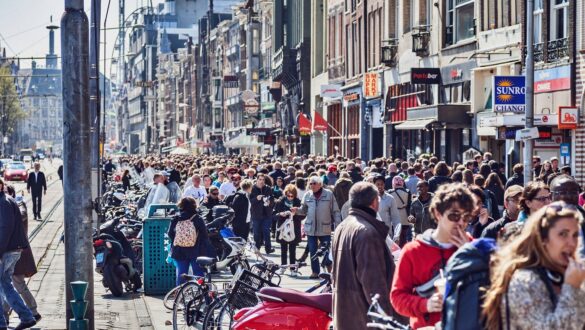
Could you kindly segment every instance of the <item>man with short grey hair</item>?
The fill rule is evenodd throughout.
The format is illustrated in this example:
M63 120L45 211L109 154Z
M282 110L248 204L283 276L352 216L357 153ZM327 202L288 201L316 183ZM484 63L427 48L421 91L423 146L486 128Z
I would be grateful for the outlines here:
M395 315L389 299L389 295L395 266L390 250L385 241L390 229L375 217L379 207L378 189L375 185L365 182L357 182L350 190L350 200L351 206L348 217L336 228L332 247L333 263L332 278L334 290L333 295L333 325L335 329L362 329L368 321L367 312L373 295L379 294L379 304L390 317Z
M341 221L340 211L333 192L323 187L322 179L318 176L313 176L309 178L309 188L303 197L299 208L294 207L290 209L293 214L306 215L305 226L305 230L308 240L308 247L312 258L317 252L319 245L331 241L331 234L334 225L338 225ZM317 279L320 269L318 260L312 260L311 265L312 273L310 279Z

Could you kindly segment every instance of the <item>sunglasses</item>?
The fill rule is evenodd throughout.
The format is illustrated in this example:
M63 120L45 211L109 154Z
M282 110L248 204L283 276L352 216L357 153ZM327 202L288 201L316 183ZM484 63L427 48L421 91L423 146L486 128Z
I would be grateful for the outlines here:
M552 198L551 194L550 194L546 196L536 197L532 199L535 201L543 202L550 201L552 200Z
M286 197L290 198L294 198L296 196L292 195L287 195Z
M458 222L462 219L465 223L469 223L472 217L472 215L465 213L453 212L455 213L450 213L447 215L447 219L452 222Z
M575 205L569 204L562 202L556 202L548 205L546 210L552 209L555 212L559 212L566 209L569 210L574 211L578 211L577 207Z
M211 193L211 195L215 196L219 195L219 193Z
M319 183L315 182L310 182L309 185L316 185Z

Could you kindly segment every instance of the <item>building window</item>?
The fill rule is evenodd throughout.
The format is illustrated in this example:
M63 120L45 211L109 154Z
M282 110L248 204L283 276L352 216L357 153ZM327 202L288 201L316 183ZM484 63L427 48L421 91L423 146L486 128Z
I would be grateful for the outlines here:
M533 13L534 17L534 32L533 39L534 37L533 43L536 44L542 43L542 30L543 14L544 10L543 1L545 0L535 0L534 3L534 9Z
M475 34L474 19L474 0L447 0L447 26L451 27L453 44L467 39L473 38Z
M568 10L569 4L569 0L551 0L551 6L552 10L551 19L551 40L555 40L560 39L567 38L568 34L568 16L569 12Z

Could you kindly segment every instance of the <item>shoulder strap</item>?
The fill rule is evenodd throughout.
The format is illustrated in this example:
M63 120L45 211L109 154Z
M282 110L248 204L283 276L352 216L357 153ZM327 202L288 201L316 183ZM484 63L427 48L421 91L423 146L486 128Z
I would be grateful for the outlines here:
M543 282L544 282L552 304L553 304L553 309L556 308L557 302L557 297L552 286L552 284L546 273L545 269L541 267L539 267L535 269Z

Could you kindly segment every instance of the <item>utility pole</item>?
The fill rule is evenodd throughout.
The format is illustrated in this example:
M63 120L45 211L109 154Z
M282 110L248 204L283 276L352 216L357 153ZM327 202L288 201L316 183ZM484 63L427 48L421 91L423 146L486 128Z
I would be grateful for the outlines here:
M73 317L71 306L68 302L74 299L70 286L72 281L84 281L88 283L86 298L88 302L86 317L89 321L89 329L94 329L94 283L93 278L92 211L91 177L87 176L91 169L90 129L91 123L89 108L89 75L88 40L89 32L87 15L84 11L84 0L65 0L65 11L61 20L61 30L63 111L63 121L64 203L65 247L65 259L66 315L68 320Z
M532 128L534 123L534 60L533 51L534 53L533 38L534 15L532 15L534 6L534 0L527 0L526 15L527 19L526 24L526 42L527 52L525 69L526 67L526 92L525 101L526 105L525 116L525 129ZM532 180L533 173L532 168L533 146L533 139L528 139L524 141L524 183L525 185Z
M89 79L90 98L91 134L91 158L92 200L99 201L100 193L100 123L101 118L100 113L100 106L101 98L99 86L99 66L100 32L101 0L91 0L91 10L89 44L90 80ZM98 228L98 214L92 212L94 227Z

